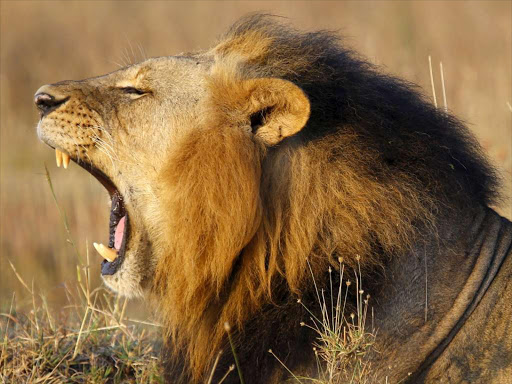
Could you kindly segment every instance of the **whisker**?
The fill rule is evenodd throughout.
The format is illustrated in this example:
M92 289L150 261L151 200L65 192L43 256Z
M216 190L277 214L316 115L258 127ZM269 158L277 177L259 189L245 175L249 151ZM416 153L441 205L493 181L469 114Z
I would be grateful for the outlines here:
M141 43L138 43L138 48L142 58L143 61L147 60L147 57Z

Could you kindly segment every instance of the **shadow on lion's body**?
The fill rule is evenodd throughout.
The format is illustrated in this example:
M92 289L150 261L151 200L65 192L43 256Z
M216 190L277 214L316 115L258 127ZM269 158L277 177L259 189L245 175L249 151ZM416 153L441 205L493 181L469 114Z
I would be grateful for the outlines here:
M318 375L313 349L316 334L299 324L311 317L297 301L298 297L313 312L320 308L308 264L319 288L328 288L328 266L337 268L340 257L349 269L360 263L365 291L371 293L377 334L374 352L367 357L372 366L368 382L500 382L512 376L512 339L508 335L511 322L511 259L512 225L487 207L497 201L498 179L474 138L460 120L431 106L413 85L384 74L341 45L337 37L327 32L301 33L277 23L274 18L256 15L238 22L212 50L170 58L152 59L100 78L52 85L43 90L63 96L62 106L43 119L39 129L42 140L73 154L75 142L64 142L53 132L68 128L51 124L75 104L88 106L91 116L107 126L115 144L141 162L132 169L119 164L114 173L92 139L87 151L90 161L115 180L125 199L132 229L125 259L116 273L103 277L110 287L130 296L144 292L157 306L167 331L166 376L168 383L205 382L220 348L223 352L212 383L218 382L233 361L223 325L230 325L245 383L280 383L290 374L267 350L271 349L296 375ZM131 130L133 120L148 129L165 125L146 137L156 154L141 148ZM156 87L154 92L135 89L137 82ZM137 105L147 108L142 117L130 103L140 97ZM240 382L233 371L223 383ZM115 96L128 89L132 101ZM159 72L169 64L175 77ZM173 103L181 98L188 102L173 109ZM163 88L174 97L159 98Z

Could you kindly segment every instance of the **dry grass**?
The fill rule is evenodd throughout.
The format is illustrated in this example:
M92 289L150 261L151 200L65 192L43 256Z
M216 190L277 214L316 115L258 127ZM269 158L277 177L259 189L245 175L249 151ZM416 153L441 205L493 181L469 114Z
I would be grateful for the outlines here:
M365 384L370 382L371 374L371 364L368 359L368 355L372 351L376 333L373 325L367 324L370 295L364 293L360 271L354 271L356 310L347 316L346 309L348 293L352 282L347 278L344 283L344 266L340 259L340 278L339 287L333 289L331 277L330 297L336 297L336 302L327 302L323 291L317 294L321 309L322 319L311 317L312 325L302 324L311 327L318 333L318 340L314 347L318 362L318 368L321 373L320 379L314 381L323 384ZM345 285L345 293L343 293L343 285ZM332 270L328 269L331 276Z
M37 293L35 284L27 285L13 266L13 271L32 299L32 308L18 308L14 293L8 312L0 314L0 379L2 383L152 383L163 382L159 360L159 337L158 326L145 320L141 321L128 318L125 313L126 303L102 288L91 289L89 269L87 265L77 266L77 281L75 285L65 287L69 303L57 313L49 307L45 295Z
M320 318L315 315L311 309L304 305L299 298L298 302L310 315L310 322L300 322L300 326L311 328L317 335L316 341L312 347L314 351L317 363L318 377L312 378L295 375L272 350L268 351L290 372L291 380L299 383L330 384L364 384L371 383L372 373L369 357L372 352L376 334L373 324L373 313L369 316L369 311L373 312L369 304L370 296L363 288L360 270L354 270L353 281L345 274L345 267L340 257L339 267L339 279L333 279L332 275L333 271L329 266L330 285L326 300L324 288L319 289L315 283L317 299L321 314ZM350 293L350 298L355 296L356 306L353 312L349 310L348 298ZM333 285L333 280L339 280L337 285ZM367 321L371 321L370 325Z

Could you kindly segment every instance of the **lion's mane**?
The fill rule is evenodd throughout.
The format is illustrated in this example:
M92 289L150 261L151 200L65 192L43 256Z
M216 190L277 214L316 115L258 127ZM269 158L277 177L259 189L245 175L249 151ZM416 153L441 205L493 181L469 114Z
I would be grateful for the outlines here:
M375 67L342 46L338 37L328 32L301 33L281 24L272 17L257 15L245 19L234 25L214 48L197 55L208 56L214 62L210 82L210 104L205 106L202 128L185 137L170 158L164 176L166 205L162 207L172 228L161 228L169 243L161 245L165 252L159 260L153 292L171 339L175 354L185 357L184 370L197 380L204 376L225 340L224 323L229 323L234 330L244 331L244 323L272 301L275 287L284 287L298 298L312 288L311 273L321 275L329 265L337 267L339 258L352 267L358 259L364 271L383 265L392 257L400 257L424 236L435 237L440 218L455 209L461 209L477 202L488 206L496 199L497 182L495 174L482 155L479 146L461 123L449 114L436 110L413 85L377 71ZM239 86L240 80L265 77L280 78L294 83L304 91L312 105L308 124L299 133L270 148L243 140L238 117L228 113L244 91Z

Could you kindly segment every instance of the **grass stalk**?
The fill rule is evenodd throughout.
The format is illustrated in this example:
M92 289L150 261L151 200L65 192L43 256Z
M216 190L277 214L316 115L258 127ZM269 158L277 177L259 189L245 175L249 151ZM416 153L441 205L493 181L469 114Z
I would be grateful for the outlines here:
M46 179L50 188L53 199L58 210L67 235L66 241L70 243L72 246L79 262L83 264L80 254L72 237L68 222L67 217L64 211L61 207L56 196L51 178L47 165L45 163L45 173Z
M433 75L432 64L431 56L429 54L428 58L429 62L429 67L431 84L433 96L433 99L436 110L438 107L437 101Z
M224 325L225 330L226 330L233 355L238 373L240 380L241 384L244 384L243 376L242 373L241 368L239 364L238 358L236 353L234 344L231 335L231 329L230 325L226 322Z
M443 65L441 61L440 63L440 67L441 81L443 97L444 108L445 112L448 112L447 100L446 93L445 82L444 78L444 74Z

